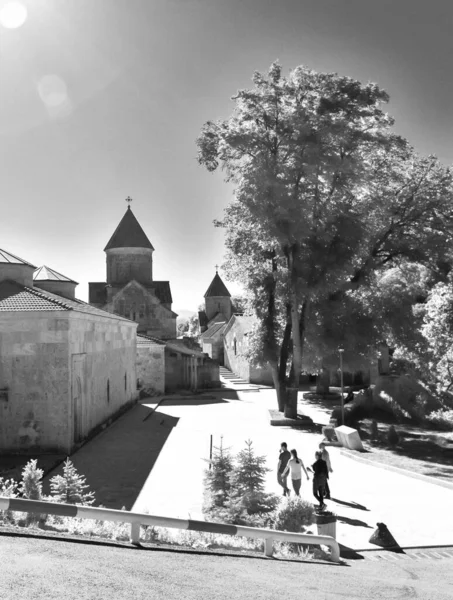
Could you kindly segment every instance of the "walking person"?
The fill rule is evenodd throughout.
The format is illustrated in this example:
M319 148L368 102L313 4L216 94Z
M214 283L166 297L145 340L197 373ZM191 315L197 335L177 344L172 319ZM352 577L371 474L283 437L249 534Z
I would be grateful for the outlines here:
M290 491L288 487L287 482L288 474L284 475L288 462L291 457L291 455L287 448L287 444L285 442L281 443L277 473L277 479L279 484L283 489L283 495L285 496L290 495Z
M285 471L286 475L289 471L291 474L292 485L296 496L300 496L302 472L303 469L308 481L309 477L302 460L297 456L297 452L294 448L291 452L291 457L287 465Z
M316 499L319 503L319 510L325 510L326 506L324 502L325 490L325 486L327 479L328 474L328 470L326 462L322 458L322 454L319 450L315 454L316 461L309 470L314 473L313 480L313 494Z
M321 442L319 445L319 450L321 451L322 455L322 459L326 462L328 471L325 487L325 493L326 491L325 498L327 499L331 499L331 496L329 484L329 474L333 472L331 465L329 452L327 450L325 444Z

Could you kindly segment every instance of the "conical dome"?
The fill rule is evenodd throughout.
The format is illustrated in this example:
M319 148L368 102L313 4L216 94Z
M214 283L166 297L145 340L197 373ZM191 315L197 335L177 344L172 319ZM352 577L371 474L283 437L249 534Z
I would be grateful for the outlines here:
M143 248L154 250L152 245L129 206L126 212L105 248L104 251L116 248L124 248L128 247Z

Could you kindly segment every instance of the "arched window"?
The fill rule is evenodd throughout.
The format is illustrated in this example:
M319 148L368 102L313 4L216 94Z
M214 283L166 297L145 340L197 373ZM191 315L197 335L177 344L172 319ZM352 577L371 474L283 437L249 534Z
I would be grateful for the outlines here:
M237 341L236 336L233 341L233 344L234 354L237 355Z

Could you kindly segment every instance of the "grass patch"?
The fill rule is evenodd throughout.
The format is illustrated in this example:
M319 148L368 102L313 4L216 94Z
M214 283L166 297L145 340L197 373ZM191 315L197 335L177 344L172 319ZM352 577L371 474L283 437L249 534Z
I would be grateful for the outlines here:
M408 424L394 424L399 437L398 444L393 448L388 445L388 431L392 423L378 422L378 440L372 440L372 419L366 419L359 422L359 432L365 448L368 452L367 459L399 468L451 482L453 477L453 432L440 432L436 430L428 430L421 427Z

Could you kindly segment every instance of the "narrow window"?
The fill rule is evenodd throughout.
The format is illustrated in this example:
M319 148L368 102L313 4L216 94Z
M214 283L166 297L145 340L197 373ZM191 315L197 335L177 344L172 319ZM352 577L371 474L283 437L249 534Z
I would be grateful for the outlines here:
M125 373L124 377L124 381L125 391L127 390L127 373Z
M108 378L107 383L107 401L109 404L110 400L110 383Z

